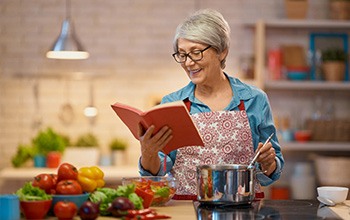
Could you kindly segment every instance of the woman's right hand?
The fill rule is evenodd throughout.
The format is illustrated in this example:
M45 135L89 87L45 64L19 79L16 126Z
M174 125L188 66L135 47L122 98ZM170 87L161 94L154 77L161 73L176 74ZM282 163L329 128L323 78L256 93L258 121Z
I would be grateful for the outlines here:
M156 134L153 134L155 127L152 125L145 131L144 127L139 123L139 139L141 147L141 164L143 168L149 171L154 175L158 173L160 166L160 160L158 156L158 152L161 151L172 138L172 131L169 127L165 126L160 129Z

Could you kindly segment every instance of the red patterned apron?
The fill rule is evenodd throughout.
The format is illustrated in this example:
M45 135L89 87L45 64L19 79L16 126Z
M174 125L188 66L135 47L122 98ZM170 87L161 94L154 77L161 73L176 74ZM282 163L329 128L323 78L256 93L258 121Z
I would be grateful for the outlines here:
M171 171L172 175L178 180L177 196L181 197L181 195L196 195L196 186L197 182L196 177L196 167L199 165L230 164L243 164L248 165L254 155L254 151L251 131L248 118L245 109L243 100L239 106L240 111L222 111L199 113L191 115L203 138L204 143L204 147L196 146L190 146L178 149L175 163ZM190 105L189 101L185 100L185 103Z

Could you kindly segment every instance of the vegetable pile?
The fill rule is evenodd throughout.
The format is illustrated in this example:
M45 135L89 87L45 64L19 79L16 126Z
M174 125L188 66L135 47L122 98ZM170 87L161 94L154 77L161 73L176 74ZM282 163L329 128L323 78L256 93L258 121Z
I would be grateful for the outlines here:
M74 165L68 163L63 163L58 167L57 174L51 173L42 173L35 176L32 182L27 182L23 187L16 191L16 193L21 201L31 201L52 199L52 195L56 194L67 195L76 195L84 193L90 193L88 201L84 202L81 207L77 207L74 202L62 201L58 201L52 209L55 215L58 219L73 219L77 213L82 220L92 220L97 219L99 215L104 216L109 216L120 217L124 219L163 219L170 218L170 216L158 214L155 210L148 208L156 195L160 197L169 195L169 190L165 187L159 186L159 189L149 189L140 187L133 183L115 188L109 188L105 187L104 174L102 170L95 166L89 167L82 167L78 170Z

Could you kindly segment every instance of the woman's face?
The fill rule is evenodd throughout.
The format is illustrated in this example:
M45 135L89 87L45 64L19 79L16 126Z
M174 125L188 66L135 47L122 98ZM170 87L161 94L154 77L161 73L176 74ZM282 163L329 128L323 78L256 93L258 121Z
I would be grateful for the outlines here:
M221 65L221 61L226 57L226 52L219 54L217 52L213 47L211 47L203 52L203 58L199 61L194 61L187 57L186 61L183 63L181 65L193 83L197 85L205 84L209 84L216 81L217 77L219 77L222 72ZM183 53L188 53L195 50L201 50L205 49L208 45L197 43L179 37L178 42L178 52Z

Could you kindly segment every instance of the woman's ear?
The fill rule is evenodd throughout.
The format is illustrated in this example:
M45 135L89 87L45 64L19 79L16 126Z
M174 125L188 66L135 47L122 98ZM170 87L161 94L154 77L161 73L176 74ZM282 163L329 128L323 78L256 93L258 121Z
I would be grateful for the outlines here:
M227 48L219 54L219 58L221 62L222 61L225 60L228 54L228 48Z

